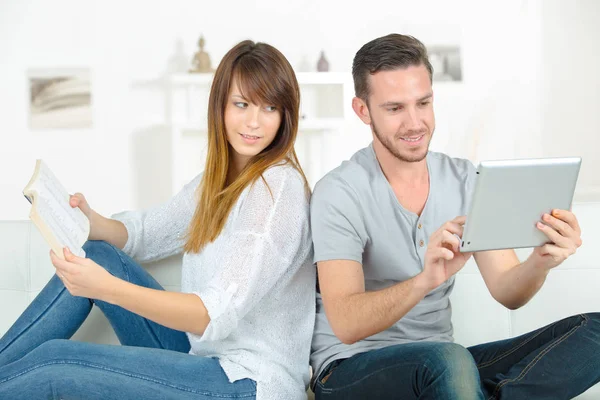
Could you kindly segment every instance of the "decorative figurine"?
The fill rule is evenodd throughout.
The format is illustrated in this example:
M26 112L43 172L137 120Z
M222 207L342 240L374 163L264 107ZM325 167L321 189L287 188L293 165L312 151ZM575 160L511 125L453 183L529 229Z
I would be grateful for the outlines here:
M321 51L320 57L317 64L317 71L320 72L325 72L329 71L329 63L325 57L324 51Z
M202 34L198 42L199 50L195 54L192 61L192 67L188 72L195 73L209 73L213 72L211 64L210 57L207 52L204 51L205 40Z

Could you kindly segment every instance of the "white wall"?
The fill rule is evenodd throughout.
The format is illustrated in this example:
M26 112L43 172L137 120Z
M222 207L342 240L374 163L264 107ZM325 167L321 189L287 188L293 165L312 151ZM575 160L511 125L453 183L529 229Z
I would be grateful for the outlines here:
M576 154L583 156L583 165L579 179L580 199L600 199L600 111L600 2L595 0L578 0L575 6L565 7L564 2L557 0L543 2L543 43L544 85L542 95L544 145L544 153L549 155Z
M187 60L195 52L198 35L203 32L214 66L231 46L245 38L269 42L280 49L296 68L304 62L315 65L321 48L325 50L333 71L349 71L354 53L367 41L393 31L413 34L427 44L461 44L464 82L458 89L436 97L438 126L432 148L472 159L559 155L564 149L587 156L579 183L597 185L592 174L594 155L588 143L598 143L594 136L600 126L599 117L591 112L600 106L597 88L600 78L591 73L598 70L600 28L595 23L599 4L593 0L568 2L515 0L482 5L475 1L432 1L428 2L371 0L368 7L353 7L346 1L301 0L289 2L254 1L204 2L189 0L154 2L0 0L0 219L26 219L29 207L20 192L30 177L36 158L44 158L70 191L82 191L99 212L107 214L128 208L146 207L169 196L170 162L165 153L164 100L160 91L143 87L140 82L164 75L179 43ZM92 74L94 127L88 130L66 131L29 131L27 121L27 68L90 66ZM344 144L329 149L330 158L325 165L335 165L371 140L369 131L357 122L337 139ZM558 143L566 124L575 124L578 137L565 147ZM582 70L573 64L564 64L560 55L568 50L590 68ZM557 74L564 78L584 71L574 86L556 81ZM549 51L556 41L562 50L557 54ZM583 114L578 112L583 96L586 103ZM564 96L571 98L566 110ZM548 139L557 144L547 148Z

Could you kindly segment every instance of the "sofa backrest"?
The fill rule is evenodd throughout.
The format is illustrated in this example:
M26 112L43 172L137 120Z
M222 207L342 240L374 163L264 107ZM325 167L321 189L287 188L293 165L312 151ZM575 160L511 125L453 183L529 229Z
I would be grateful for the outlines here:
M472 259L457 276L455 288L452 294L453 320L456 341L466 346L509 337L521 334L571 314L600 310L600 265L595 246L600 245L600 203L586 203L573 206L582 227L584 244L577 253L549 275L543 288L527 305L516 311L507 310L493 299L489 293L475 263ZM12 306L0 308L0 334L4 333L55 272L48 255L49 249L34 226L28 221L0 221L0 261L3 267L0 282L0 303ZM179 290L181 272L180 267L181 256L175 256L145 266L167 290ZM99 312L95 311L91 318L77 335L81 339L96 342L116 342L114 335ZM528 256L530 249L521 249L516 252L522 260Z

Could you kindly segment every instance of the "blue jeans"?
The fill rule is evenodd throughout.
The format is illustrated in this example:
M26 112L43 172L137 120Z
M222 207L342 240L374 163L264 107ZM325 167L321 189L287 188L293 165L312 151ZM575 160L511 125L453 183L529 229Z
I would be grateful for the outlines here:
M335 361L329 364L317 379L315 387L316 399L328 400L341 399L442 399L446 400L495 399L570 399L582 393L600 380L600 313L592 313L570 317L518 337L466 348L454 343L422 342L395 345L355 355L349 358Z
M256 385L253 380L245 379L230 383L218 360L189 354L190 344L185 333L164 327L121 308L104 302L70 295L59 278L55 275L0 341L0 399L197 399L234 398L255 399ZM92 241L84 245L87 256L116 276L137 285L163 290L161 286L141 267L115 247L104 242ZM71 337L85 320L94 304L99 307L111 323L122 346L93 344L66 340Z

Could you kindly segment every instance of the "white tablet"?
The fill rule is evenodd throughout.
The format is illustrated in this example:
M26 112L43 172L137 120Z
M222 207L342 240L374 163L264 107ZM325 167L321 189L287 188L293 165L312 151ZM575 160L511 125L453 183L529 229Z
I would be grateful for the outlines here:
M544 213L550 213L552 209L561 209L570 210L582 159L576 156L568 158L555 158L491 161L481 162L477 169L477 177L470 207L467 216L460 248L461 252L466 252L501 249L508 249L539 246L550 241L536 226Z

